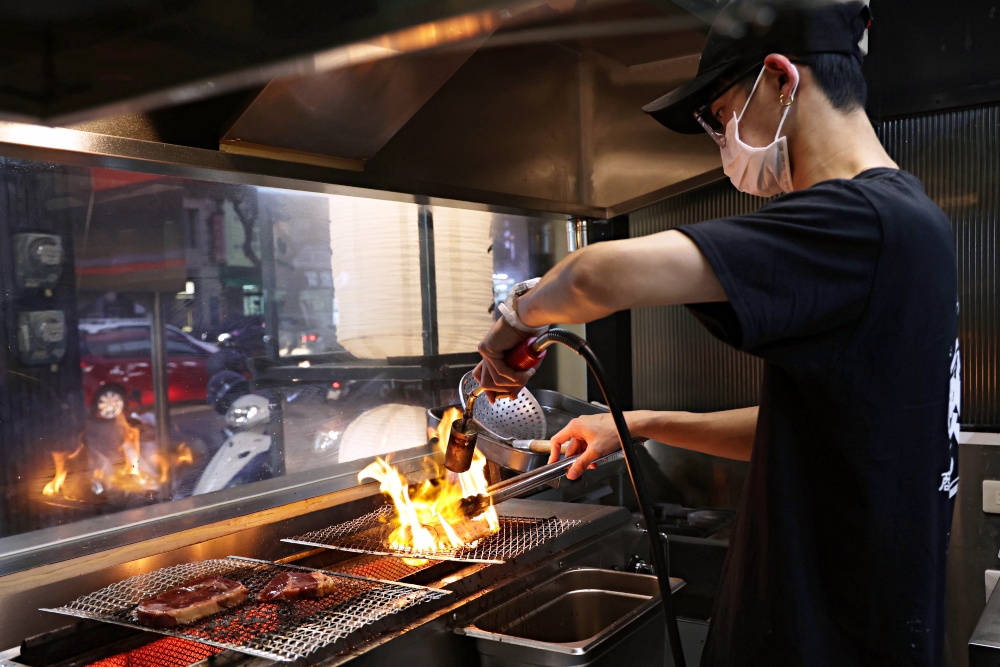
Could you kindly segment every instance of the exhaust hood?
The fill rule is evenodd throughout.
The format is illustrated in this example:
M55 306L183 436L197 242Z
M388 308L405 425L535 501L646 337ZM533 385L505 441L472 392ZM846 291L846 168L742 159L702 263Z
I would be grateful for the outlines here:
M325 181L368 188L597 217L609 217L720 176L718 149L709 137L672 134L642 112L640 107L694 75L708 25L699 4L684 8L668 0L538 0L500 5L480 0L343 0L333 3L304 0L185 1L103 0L84 9L54 1L0 10L6 16L4 32L23 28L20 41L5 43L9 58L0 71L0 115L10 120L47 123L102 134L171 142L150 129L149 116L219 95L253 88L248 96L235 95L227 123L216 129L218 150L319 167ZM184 122L202 122L196 114Z

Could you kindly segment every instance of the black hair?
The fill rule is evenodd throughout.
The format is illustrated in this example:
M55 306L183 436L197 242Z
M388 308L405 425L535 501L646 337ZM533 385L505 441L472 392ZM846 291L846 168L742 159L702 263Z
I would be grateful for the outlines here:
M850 55L830 53L812 55L800 60L792 56L793 61L808 64L815 79L835 109L849 111L864 107L867 99L867 86L858 60ZM739 85L749 94L760 70L754 70L741 79Z

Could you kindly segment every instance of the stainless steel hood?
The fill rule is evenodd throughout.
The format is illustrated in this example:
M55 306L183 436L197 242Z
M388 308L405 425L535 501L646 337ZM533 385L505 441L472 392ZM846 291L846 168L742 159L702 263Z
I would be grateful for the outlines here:
M19 54L48 73L37 82L30 67L20 69L21 80L0 65L0 110L9 118L41 121L95 133L178 143L159 132L154 111L223 93L244 90L214 127L197 112L184 117L183 126L205 123L212 149L320 167L326 182L482 203L604 217L636 208L681 189L719 177L718 150L708 137L674 135L641 112L642 105L693 76L708 25L697 7L681 7L668 0L528 0L500 5L480 0L340 0L334 12L329 3L265 1L232 2L225 8L211 0L175 2L156 9L149 1L104 0L86 14L43 2L38 11L21 10L9 19L46 28L57 38L49 52L29 58L45 30L24 33L30 37ZM107 11L128 6L119 12L123 30L117 35L106 25ZM69 26L83 26L73 43Z
M402 54L326 73L271 82L230 124L220 142L223 150L362 171L369 185L461 198L515 197L543 208L568 211L567 205L604 211L629 208L678 183L698 177L719 167L718 149L707 137L672 134L640 111L642 105L694 75L703 41L701 20L670 4L658 7L642 2L613 2L561 13L552 2L515 16L498 14L497 29L434 51Z

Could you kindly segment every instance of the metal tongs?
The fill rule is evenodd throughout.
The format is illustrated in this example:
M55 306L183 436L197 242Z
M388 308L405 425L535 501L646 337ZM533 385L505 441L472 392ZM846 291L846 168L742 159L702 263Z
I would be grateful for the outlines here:
M459 504L465 516L471 518L479 515L491 505L495 505L534 489L556 479L562 478L580 455L576 455L562 459L555 463L545 465L509 479L490 486L487 495L480 494L462 499ZM623 457L622 451L616 451L595 461L594 465L598 465L619 459Z

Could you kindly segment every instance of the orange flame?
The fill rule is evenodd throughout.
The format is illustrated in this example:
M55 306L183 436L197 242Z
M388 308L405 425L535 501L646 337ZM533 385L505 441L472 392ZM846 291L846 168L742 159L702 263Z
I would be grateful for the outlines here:
M175 465L193 464L194 460L193 453L186 443L181 443L177 448L175 456Z
M43 495L50 497L58 495L67 499L79 495L77 491L69 489L89 486L93 493L99 496L105 493L108 489L115 488L125 491L146 491L157 490L169 481L171 469L176 466L194 464L194 453L187 443L180 443L173 454L168 457L154 452L143 455L140 429L131 425L123 415L119 415L116 419L123 440L119 448L122 458L120 463L114 464L104 456L97 455L98 462L89 474L89 479L80 480L76 474L67 485L68 472L66 462L77 457L83 449L83 443L74 452L62 451L52 453L56 471L54 476L42 489Z
M456 475L434 465L436 472L435 479L428 479L411 489L405 476L380 457L359 473L358 480L372 479L380 483L380 490L392 500L396 513L392 521L394 525L388 539L392 548L416 554L451 550L476 543L480 539L499 530L499 520L496 510L492 505L476 518L468 519L460 509L460 499L480 494L488 495L488 486L485 475L486 458L477 449L470 470ZM461 416L459 409L453 408L446 412L438 428L438 448L443 451L447 444L452 422ZM410 565L423 565L427 559L413 558L403 560Z
M131 425L122 413L115 419L121 431L123 440L120 449L123 458L120 466L112 467L111 474L103 476L103 481L110 487L116 487L125 491L147 491L156 489L169 478L169 467L154 453L148 459L143 458L141 448L141 433L139 428Z
M77 457L83 449L83 444L81 443L76 450L71 453L64 451L59 451L51 453L55 466L55 476L43 488L42 493L46 496L53 496L62 491L65 483L68 472L66 466L66 461Z

